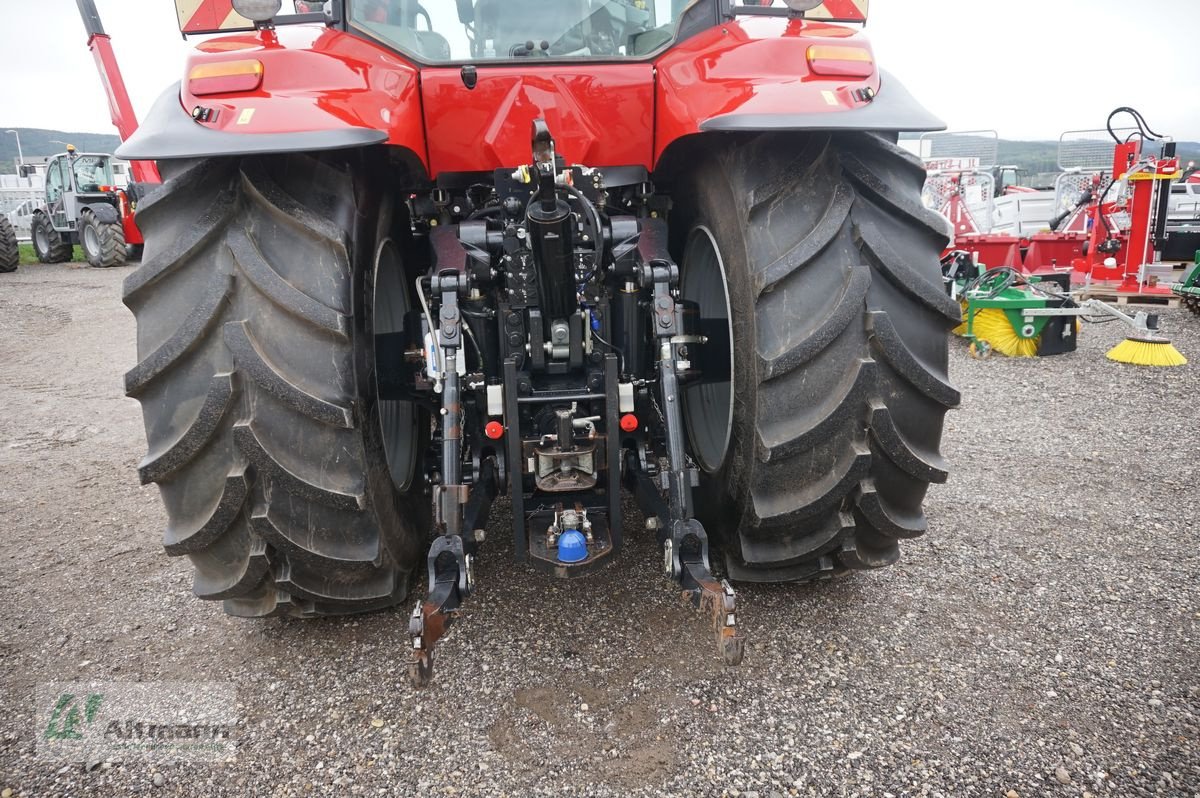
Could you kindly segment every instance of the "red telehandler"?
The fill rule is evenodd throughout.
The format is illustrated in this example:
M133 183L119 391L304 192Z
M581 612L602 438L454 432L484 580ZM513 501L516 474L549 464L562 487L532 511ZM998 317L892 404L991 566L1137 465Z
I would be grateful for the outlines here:
M143 161L131 163L133 182L124 187L116 186L108 153L78 153L68 144L67 151L52 158L47 166L44 204L35 212L31 221L31 232L35 253L42 262L55 263L70 260L72 247L79 243L90 266L101 268L125 265L128 251L139 257L145 242L133 218L139 199L161 179L153 162ZM110 38L104 30L93 0L77 0L77 4L108 102L112 121L124 142L137 129L137 120L115 57Z
M282 8L279 0L176 0L184 34L220 33L195 45L181 81L167 90L119 155L156 162L166 182L137 212L147 243L143 266L125 281L125 302L137 317L138 360L125 384L142 405L150 451L139 469L142 481L158 483L167 511L166 550L195 564L194 592L240 616L310 616L372 610L403 602L424 563L429 590L410 616L413 681L429 681L432 649L471 592L492 501L508 496L517 563L570 579L612 563L625 542L621 492L636 497L668 578L711 620L723 660L736 665L744 655L731 582L798 581L894 564L901 541L924 533L926 487L947 477L939 446L945 412L960 401L947 376L948 335L961 313L940 285L945 223L921 204L923 165L896 145L897 133L942 128L876 60L861 32L867 0L734 3L729 0L340 0Z

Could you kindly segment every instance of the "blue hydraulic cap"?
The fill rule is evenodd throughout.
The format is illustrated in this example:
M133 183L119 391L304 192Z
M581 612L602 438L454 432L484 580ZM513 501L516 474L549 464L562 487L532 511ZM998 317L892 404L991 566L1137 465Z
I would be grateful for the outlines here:
M586 559L588 555L586 536L578 530L567 530L560 535L558 543L558 560L567 563L575 563Z

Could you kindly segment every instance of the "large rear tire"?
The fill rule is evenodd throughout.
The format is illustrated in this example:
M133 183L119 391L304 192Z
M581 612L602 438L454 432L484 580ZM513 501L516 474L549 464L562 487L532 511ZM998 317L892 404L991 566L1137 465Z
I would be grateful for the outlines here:
M107 268L125 265L127 253L124 231L121 223L105 223L100 221L95 212L85 207L80 213L79 228L79 240L87 262L94 268Z
M703 473L697 515L723 539L729 576L745 581L790 581L891 564L899 558L898 540L923 534L927 525L921 505L929 483L945 481L946 470L939 451L944 413L960 401L947 376L949 330L959 322L960 310L942 290L939 256L946 243L944 223L920 204L923 166L884 136L868 134L789 134L714 139L710 156L696 169L679 210L686 238L676 240L684 298L699 302L702 318L731 318L732 381L712 380L685 390L684 407L692 452Z
M19 249L15 231L6 217L0 215L0 273L7 273L16 271L19 265Z
M351 152L334 157L286 156L211 159L190 164L160 163L167 182L141 205L136 219L146 239L144 262L125 282L125 302L137 316L139 364L126 375L126 388L142 405L150 453L138 468L143 482L157 482L169 517L164 546L170 555L189 555L195 568L194 593L204 599L222 599L227 613L243 616L330 614L371 610L403 601L427 530L428 502L419 479L389 472L384 437L397 438L392 402L377 402L374 355L376 270L399 269L399 249L391 241L391 207L370 177L382 171L367 165L367 153ZM416 446L416 413L401 414ZM415 470L417 457L404 462Z
M35 253L41 263L61 263L71 260L73 247L68 241L64 241L60 233L54 229L49 216L45 212L35 212L31 220L31 237Z

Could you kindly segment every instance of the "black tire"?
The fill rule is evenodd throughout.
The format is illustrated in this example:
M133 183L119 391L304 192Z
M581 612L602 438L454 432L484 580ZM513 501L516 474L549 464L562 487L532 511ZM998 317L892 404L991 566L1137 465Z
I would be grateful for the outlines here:
M124 230L120 223L102 223L92 209L85 208L81 210L78 228L79 241L87 262L94 268L109 268L125 265L127 254Z
M0 216L0 273L9 273L17 270L19 263L19 249L15 231L6 216Z
M71 260L73 253L73 246L62 238L61 234L53 228L49 216L40 211L34 213L31 222L31 237L35 253L41 263L61 263Z
M380 426L381 408L395 404L375 400L374 349L375 316L373 263L397 252L388 241L390 206L367 178L381 170L364 166L365 153L347 153L340 161L303 156L210 159L187 165L159 162L167 182L143 202L136 219L147 240L142 266L125 280L125 302L137 317L139 364L125 376L127 391L142 403L150 453L138 468L143 482L157 482L169 517L164 546L170 555L188 554L195 567L194 593L204 599L222 599L227 613L242 616L334 614L378 609L403 600L428 527L428 499L411 474L390 476Z
M764 134L713 139L713 148L682 193L683 234L675 243L683 272L683 296L700 302L702 318L724 315L719 289L697 290L715 250L723 267L732 317L733 383L690 387L683 395L691 448L703 472L697 516L723 539L729 576L744 581L790 581L891 564L899 558L898 540L923 534L927 525L921 504L929 484L947 479L939 449L944 413L961 398L947 379L949 331L959 322L960 309L942 289L939 257L947 241L943 221L920 204L924 167L887 138L871 134ZM720 435L724 417L730 420L727 448L713 448ZM723 416L722 395L737 412Z

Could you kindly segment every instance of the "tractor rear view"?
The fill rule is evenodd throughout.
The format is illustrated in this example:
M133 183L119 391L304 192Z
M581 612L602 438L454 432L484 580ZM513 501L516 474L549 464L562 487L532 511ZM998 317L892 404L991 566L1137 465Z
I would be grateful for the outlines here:
M621 490L635 494L668 576L711 621L725 662L742 660L734 591L712 565L734 582L799 581L895 563L901 540L923 534L926 486L947 478L939 447L944 412L960 401L947 376L947 338L961 311L942 289L938 257L947 242L944 222L921 204L923 165L894 144L898 132L940 128L895 79L878 71L868 42L849 24L865 20L866 0L733 5L727 0L335 0L280 9L278 0L179 2L182 31L227 33L197 45L182 83L167 90L120 155L157 161L166 183L137 212L147 242L143 266L125 281L125 301L137 317L139 363L125 376L128 393L141 401L150 448L139 475L158 484L169 515L165 548L194 562L194 593L242 616L338 614L402 603L424 564L429 587L410 617L415 682L429 681L433 647L475 587L473 569L494 499L511 499L517 576L528 566L562 578L582 577L610 563L630 533L622 518Z

